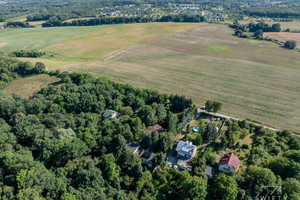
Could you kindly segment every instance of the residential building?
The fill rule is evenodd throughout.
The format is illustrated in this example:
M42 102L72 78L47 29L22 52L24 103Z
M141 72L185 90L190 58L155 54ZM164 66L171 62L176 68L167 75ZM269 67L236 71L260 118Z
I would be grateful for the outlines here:
M128 144L127 143L126 149L130 151L135 155L138 156L137 153L140 146L139 143L136 143L132 142Z
M133 142L126 145L126 149L132 152L133 154L141 159L143 164L148 166L152 168L153 166L153 161L156 155L155 153L149 152L143 149L141 149L139 143L135 143Z
M182 160L184 159L178 159L177 164L178 167L182 170L186 170L190 172L192 171L192 167L193 166L189 165L190 159L186 160L188 159Z
M208 178L211 179L213 176L215 172L215 169L214 168L210 166L206 166L206 168L204 172L205 176L206 174Z
M232 153L228 153L230 154L224 154L226 155L222 156L220 161L218 165L219 165L219 170L225 173L231 173L229 172L233 171L237 172L240 164L240 160Z
M151 132L156 131L158 133L164 132L163 127L158 124L155 124L155 125L147 127L147 131L150 133L153 133Z
M120 114L118 112L108 109L106 109L103 115L104 120L110 118L118 118Z
M187 141L185 142L180 140L177 145L176 149L177 153L177 156L183 158L191 159L195 156L197 149L197 147L196 146L192 144L192 142Z

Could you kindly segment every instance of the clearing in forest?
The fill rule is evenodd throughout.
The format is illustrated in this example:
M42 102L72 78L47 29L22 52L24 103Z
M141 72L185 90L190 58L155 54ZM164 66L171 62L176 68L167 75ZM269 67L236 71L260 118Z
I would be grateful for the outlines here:
M16 93L20 95L25 98L27 98L31 96L36 92L40 90L42 87L46 87L47 85L55 83L59 81L59 79L55 77L50 76L46 74L40 74L42 75L37 75L24 78L20 78L14 81L6 87L3 91L4 94L6 94L10 95L14 93Z

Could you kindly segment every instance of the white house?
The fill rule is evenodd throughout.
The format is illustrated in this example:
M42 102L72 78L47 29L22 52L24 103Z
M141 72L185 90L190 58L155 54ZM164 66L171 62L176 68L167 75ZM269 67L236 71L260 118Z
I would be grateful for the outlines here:
M177 156L180 157L190 159L194 157L196 153L197 148L196 146L192 144L192 142L187 141L185 142L180 140L177 145L176 149L177 153Z

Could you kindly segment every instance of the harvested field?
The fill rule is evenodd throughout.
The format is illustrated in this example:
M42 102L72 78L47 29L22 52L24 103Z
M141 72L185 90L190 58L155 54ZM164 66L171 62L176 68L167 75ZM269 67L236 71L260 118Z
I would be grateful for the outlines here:
M298 47L300 47L300 33L296 33L282 32L266 32L265 34L264 32L264 37L265 37L269 36L268 37L276 39L280 41L285 42L288 40L297 40L298 42Z
M40 25L46 22L45 20L41 21L27 21L29 24L35 26L36 25Z

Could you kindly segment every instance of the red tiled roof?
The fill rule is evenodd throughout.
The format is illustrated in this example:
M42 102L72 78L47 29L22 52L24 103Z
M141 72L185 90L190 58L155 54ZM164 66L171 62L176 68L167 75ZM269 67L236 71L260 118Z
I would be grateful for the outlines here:
M151 133L152 132L154 131L159 132L163 132L163 130L162 126L158 125L160 124L155 124L155 125L147 127L147 131Z
M228 164L233 168L235 172L237 172L240 164L240 160L232 153L228 153L230 154L225 154L221 159L218 165L223 165Z

